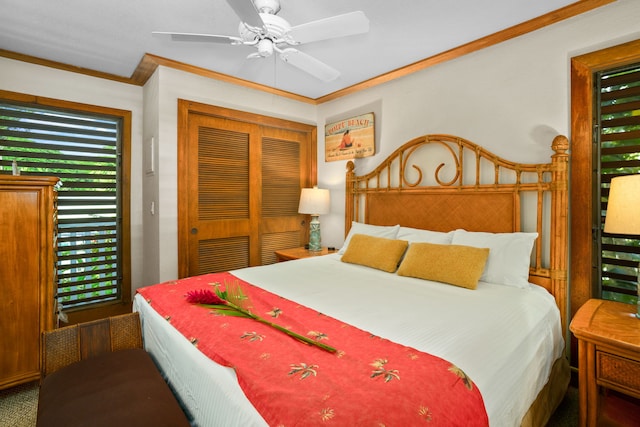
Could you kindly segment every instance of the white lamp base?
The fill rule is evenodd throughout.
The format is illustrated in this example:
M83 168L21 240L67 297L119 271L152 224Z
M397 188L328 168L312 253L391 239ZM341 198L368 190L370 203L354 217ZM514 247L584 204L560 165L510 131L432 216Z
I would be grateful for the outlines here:
M311 215L310 227L309 240L309 251L322 251L321 242L320 223L317 215Z

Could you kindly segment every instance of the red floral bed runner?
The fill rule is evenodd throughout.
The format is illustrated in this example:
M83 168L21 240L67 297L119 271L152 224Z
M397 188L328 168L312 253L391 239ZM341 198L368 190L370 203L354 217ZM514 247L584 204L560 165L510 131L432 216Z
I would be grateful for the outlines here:
M245 394L270 426L414 426L418 425L451 426L488 426L488 421L481 394L473 382L457 367L442 359L376 336L244 282L229 273L218 273L163 283L137 290L151 306L206 355L219 364L234 368L240 385ZM321 341L337 349L335 354L302 342L282 332L252 319L219 315L209 308L187 302L185 296L190 291L228 286L238 283L251 301L252 312L292 331Z

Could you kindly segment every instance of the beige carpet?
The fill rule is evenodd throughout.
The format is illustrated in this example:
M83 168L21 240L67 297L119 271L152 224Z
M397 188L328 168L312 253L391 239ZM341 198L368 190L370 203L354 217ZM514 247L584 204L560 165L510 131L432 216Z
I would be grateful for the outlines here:
M38 383L30 383L17 386L13 388L5 390L0 390L0 425L8 427L32 427L36 425L37 406L38 398Z

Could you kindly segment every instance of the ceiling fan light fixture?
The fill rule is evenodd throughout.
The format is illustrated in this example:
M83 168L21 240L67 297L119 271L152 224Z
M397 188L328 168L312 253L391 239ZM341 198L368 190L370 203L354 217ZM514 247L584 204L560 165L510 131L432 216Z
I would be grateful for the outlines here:
M262 57L268 57L272 55L274 50L273 41L267 38L264 38L259 41L257 46L259 55Z

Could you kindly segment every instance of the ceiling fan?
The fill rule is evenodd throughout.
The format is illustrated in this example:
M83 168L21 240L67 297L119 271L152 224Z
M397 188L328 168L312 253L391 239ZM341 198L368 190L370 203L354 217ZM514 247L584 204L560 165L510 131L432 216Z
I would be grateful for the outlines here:
M369 21L363 12L357 11L318 20L295 26L291 26L287 21L276 14L280 11L280 0L226 0L241 20L239 27L239 36L233 36L206 34L165 32L153 32L153 34L164 37L168 36L174 41L228 43L234 45L242 45L253 46L257 48L257 52L252 53L246 58L266 58L277 52L283 61L323 81L328 82L334 80L340 75L339 71L317 59L291 46L352 35L365 33L369 31Z

